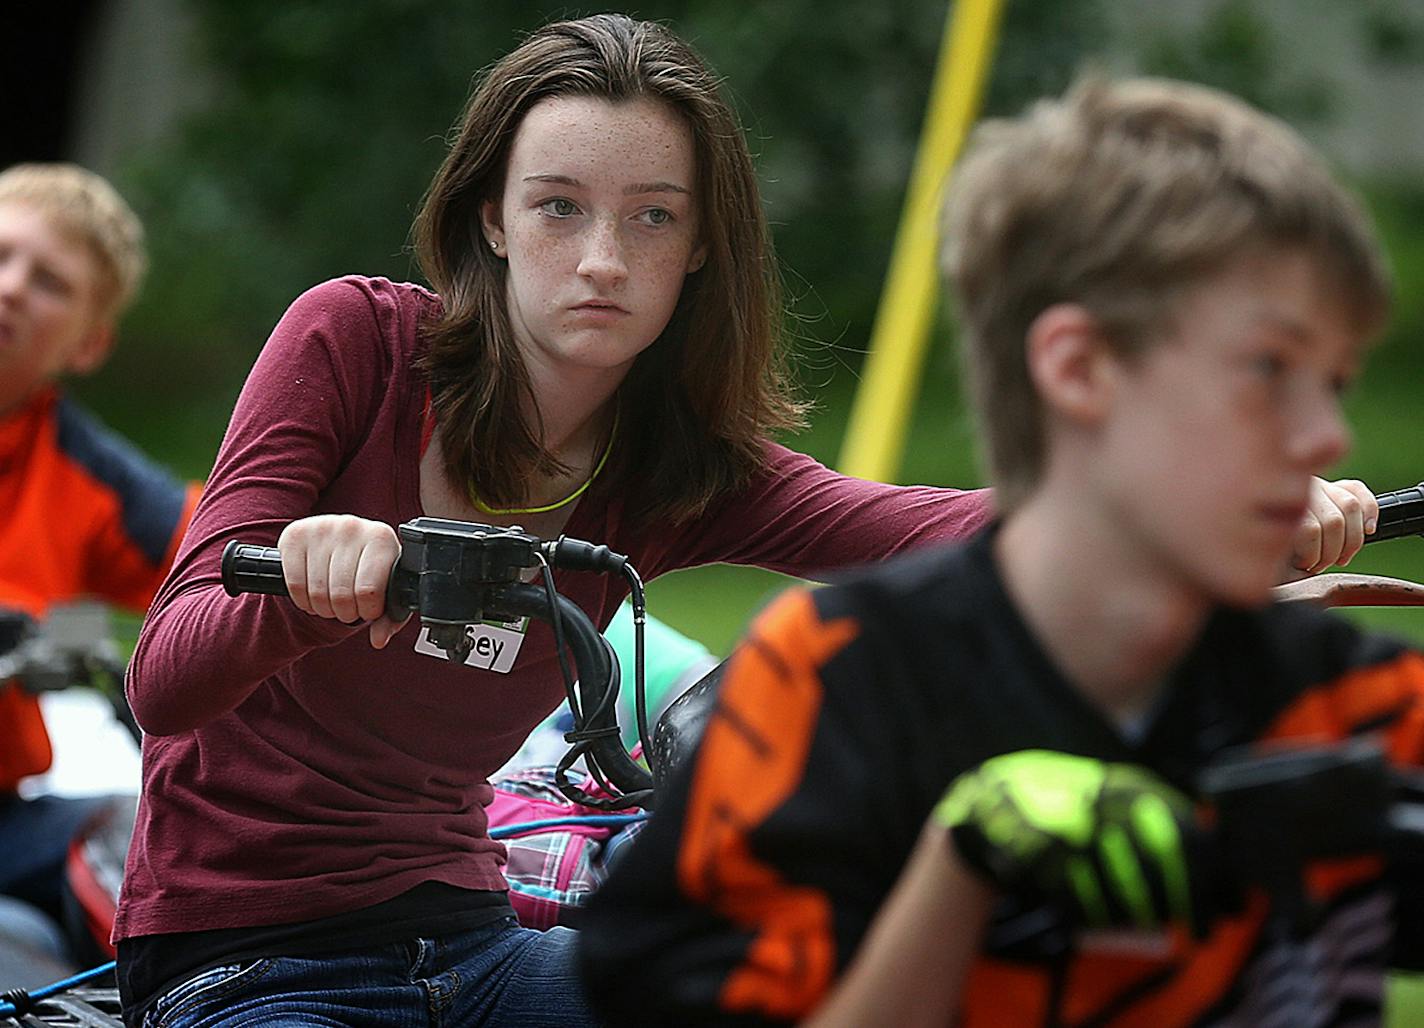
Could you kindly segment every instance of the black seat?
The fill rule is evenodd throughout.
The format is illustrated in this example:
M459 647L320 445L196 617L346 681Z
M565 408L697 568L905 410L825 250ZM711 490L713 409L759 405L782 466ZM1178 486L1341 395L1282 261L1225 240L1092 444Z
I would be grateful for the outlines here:
M725 659L706 674L669 705L657 722L652 738L655 790L661 789L665 780L690 757L699 740L712 711L726 664Z

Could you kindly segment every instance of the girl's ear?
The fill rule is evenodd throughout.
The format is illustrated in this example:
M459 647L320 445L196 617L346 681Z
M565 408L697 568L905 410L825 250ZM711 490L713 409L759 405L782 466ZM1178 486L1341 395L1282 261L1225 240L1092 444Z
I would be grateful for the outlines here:
M486 244L497 257L506 257L506 242L502 222L502 214L499 200L486 200L481 205L481 228Z
M1085 424L1098 423L1109 408L1115 380L1116 357L1103 334L1101 324L1086 308L1074 303L1060 303L1046 308L1030 323L1025 342L1029 376L1047 411L1069 420Z
M705 265L708 255L708 248L706 244L700 244L694 250L690 256L686 270L686 274L691 274L699 270Z

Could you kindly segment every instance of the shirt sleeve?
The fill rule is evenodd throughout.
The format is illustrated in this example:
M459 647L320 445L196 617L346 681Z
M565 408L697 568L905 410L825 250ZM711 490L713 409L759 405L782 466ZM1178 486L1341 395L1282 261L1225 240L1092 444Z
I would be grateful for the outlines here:
M61 397L55 406L56 442L72 474L60 479L63 488L83 491L54 494L54 504L72 503L85 513L80 578L72 584L76 592L141 612L149 605L170 567L179 542L192 515L200 489L196 483L184 484L128 441L71 400Z
M791 590L761 616L730 664L714 711L693 761L674 780L653 819L588 907L580 938L581 966L596 1006L609 1023L792 1023L815 1009L850 956L844 940L859 938L880 900L879 886L862 861L864 846L876 847L866 763L874 760L876 730L840 696L828 700L821 669L858 636L858 622L846 616L822 621L807 590Z
M262 680L311 649L341 641L359 628L305 614L283 597L255 595L227 596L221 585L221 552L230 539L272 546L285 524L318 511L319 497L363 436L381 375L378 325L367 297L347 280L318 285L297 299L276 326L241 391L212 472L170 574L156 598L140 634L128 671L127 692L136 717L147 733L162 735L188 730L236 707Z
M752 565L803 578L820 578L829 570L877 561L901 552L930 544L968 538L993 517L989 490L890 485L841 475L809 457L773 443L766 443L767 462L744 487L719 502L702 517L666 536L664 548L651 547L652 573L712 563Z

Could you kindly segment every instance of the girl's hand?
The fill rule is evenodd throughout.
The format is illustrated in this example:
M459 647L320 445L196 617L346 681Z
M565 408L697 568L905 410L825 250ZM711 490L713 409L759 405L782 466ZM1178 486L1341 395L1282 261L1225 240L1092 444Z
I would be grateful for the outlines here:
M1308 510L1297 531L1291 561L1295 578L1316 574L1333 565L1346 566L1363 546L1366 536L1374 532L1378 519L1378 504L1372 492L1362 482L1354 480L1326 481L1314 477L1311 486Z
M380 650L402 628L409 616L396 622L385 616L386 590L389 577L401 550L396 532L388 525L350 515L318 515L292 522L281 533L277 545L281 555L284 576L292 601L305 612L349 624L369 621L371 645Z

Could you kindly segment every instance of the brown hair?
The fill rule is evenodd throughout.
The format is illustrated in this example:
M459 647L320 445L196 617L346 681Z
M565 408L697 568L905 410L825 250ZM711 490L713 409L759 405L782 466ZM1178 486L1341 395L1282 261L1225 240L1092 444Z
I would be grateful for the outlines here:
M718 90L718 80L691 49L664 27L615 14L547 24L486 72L467 103L450 152L435 177L415 223L415 247L422 269L444 302L443 315L427 328L429 346L420 364L428 376L448 475L497 505L521 501L531 475L563 470L520 411L530 385L513 340L506 304L504 264L491 253L480 235L480 204L501 196L508 155L522 118L541 100L559 96L659 100L687 120L694 140L701 242L708 250L704 267L689 276L667 328L637 360L619 394L622 418L618 442L599 487L627 492L631 517L685 519L699 515L717 494L743 480L763 460L760 439L768 430L799 425L802 407L791 398L778 350L781 310L779 283L754 171L741 126Z
M33 207L52 223L55 229L84 243L93 255L99 275L97 298L101 318L115 319L134 297L147 266L143 228L135 213L105 179L73 164L21 163L0 172L0 202L18 202Z
M1110 344L1127 356L1140 351L1169 328L1177 297L1188 287L1250 253L1304 248L1338 290L1339 301L1363 335L1380 327L1389 307L1389 277L1366 215L1292 129L1226 94L1186 83L1146 79L1112 82L1088 77L1059 99L1041 101L1017 119L988 121L978 129L952 184L945 210L942 267L957 296L969 388L999 509L1009 511L1037 484L1044 459L1044 420L1025 360L1025 335L1037 315L1059 301L1081 304L1098 319Z

